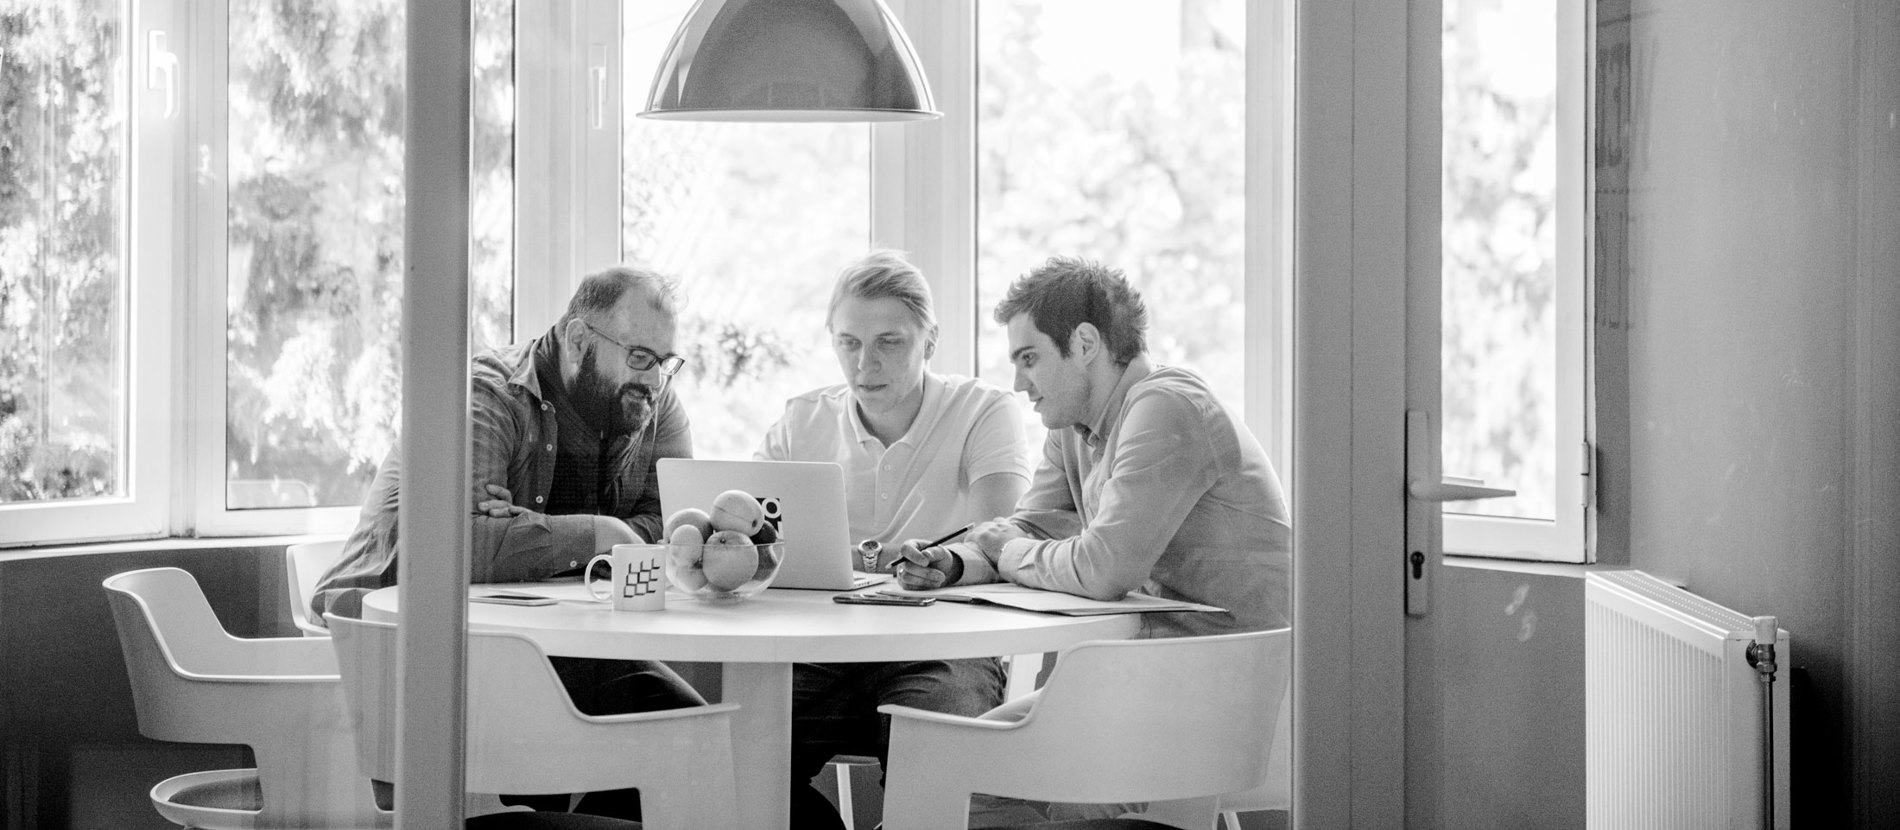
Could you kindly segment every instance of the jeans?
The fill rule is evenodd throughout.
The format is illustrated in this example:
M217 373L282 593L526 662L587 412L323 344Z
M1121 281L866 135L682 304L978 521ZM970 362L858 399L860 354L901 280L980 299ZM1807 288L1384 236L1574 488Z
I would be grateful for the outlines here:
M834 755L876 756L881 763L887 760L890 718L877 711L878 705L898 704L942 713L975 717L1002 703L1007 675L996 657L958 660L885 663L797 664L793 674L792 702L791 815L793 828L842 827L841 821L829 803L808 783Z

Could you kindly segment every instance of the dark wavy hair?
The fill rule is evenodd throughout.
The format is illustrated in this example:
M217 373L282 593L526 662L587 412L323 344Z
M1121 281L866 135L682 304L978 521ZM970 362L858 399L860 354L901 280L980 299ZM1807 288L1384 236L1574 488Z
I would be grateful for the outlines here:
M1053 339L1061 357L1068 358L1070 338L1078 324L1088 322L1100 332L1116 364L1125 366L1146 352L1145 332L1148 320L1144 301L1119 269L1110 268L1095 261L1071 257L1053 257L1014 282L993 313L995 321L1004 324L1019 314L1028 314L1038 330Z

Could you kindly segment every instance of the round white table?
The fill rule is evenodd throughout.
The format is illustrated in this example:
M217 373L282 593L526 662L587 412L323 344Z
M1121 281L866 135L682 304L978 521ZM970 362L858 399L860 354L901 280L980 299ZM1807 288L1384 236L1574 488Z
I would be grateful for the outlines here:
M789 826L792 666L800 662L875 662L982 657L1057 651L1087 640L1129 638L1138 630L1138 614L1071 617L990 606L943 602L924 607L851 605L832 602L834 592L772 589L755 598L734 604L704 603L670 592L665 610L656 612L614 612L608 603L592 600L577 581L474 586L478 590L500 589L538 594L562 600L550 606L516 606L470 603L470 626L513 631L532 638L549 654L576 657L697 661L722 663L723 701L741 704L732 720L735 770L741 825L752 829ZM371 592L364 600L365 618L395 621L399 612L397 590L392 587Z

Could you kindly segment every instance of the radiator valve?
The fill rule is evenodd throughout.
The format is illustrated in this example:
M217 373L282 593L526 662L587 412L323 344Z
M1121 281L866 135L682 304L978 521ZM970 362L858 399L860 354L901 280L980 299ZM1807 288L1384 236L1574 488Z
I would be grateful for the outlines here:
M1746 651L1746 657L1750 665L1754 667L1762 683L1772 683L1777 672L1776 651L1775 645L1778 631L1777 620L1774 616L1758 616L1753 618L1755 630L1755 638Z

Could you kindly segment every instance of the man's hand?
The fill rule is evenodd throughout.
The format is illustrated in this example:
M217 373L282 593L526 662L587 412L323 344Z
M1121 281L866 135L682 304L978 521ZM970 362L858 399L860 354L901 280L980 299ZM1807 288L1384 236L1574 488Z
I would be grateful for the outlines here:
M1002 554L1004 545L1009 541L1019 538L1027 538L1027 534L1015 523L997 519L978 524L967 534L966 539L977 548L988 559L993 562L999 560Z
M962 560L945 545L919 550L919 545L926 544L928 540L909 540L902 543L893 570L900 587L913 590L929 590L953 584L961 577L963 570Z
M609 516L593 515L595 535L595 554L610 553L615 544L644 544L645 540L627 523L617 518Z
M509 518L527 512L526 508L513 504L511 492L505 487L494 484L486 484L485 488L490 497L477 502L476 507L477 512L495 518Z

